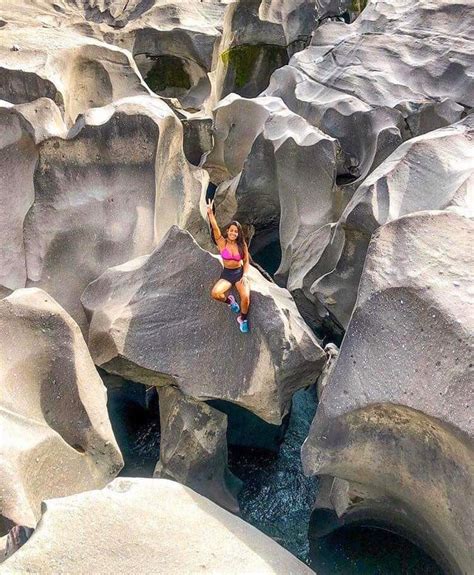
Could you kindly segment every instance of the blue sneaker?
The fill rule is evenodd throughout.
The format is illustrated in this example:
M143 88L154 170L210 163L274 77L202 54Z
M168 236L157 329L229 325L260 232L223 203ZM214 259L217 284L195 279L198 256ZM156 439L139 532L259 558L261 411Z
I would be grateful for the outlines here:
M228 298L229 299L231 303L230 302L229 306L232 312L236 313L236 314L240 312L240 308L239 305L235 299L233 295L229 295Z
M248 333L249 331L249 327L248 320L246 319L242 319L241 316L238 316L237 320L239 324L240 331L243 333Z

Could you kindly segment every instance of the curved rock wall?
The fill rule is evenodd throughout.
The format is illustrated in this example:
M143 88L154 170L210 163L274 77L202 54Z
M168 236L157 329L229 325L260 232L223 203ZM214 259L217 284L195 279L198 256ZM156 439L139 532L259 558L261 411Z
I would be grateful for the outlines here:
M473 526L466 502L472 500L472 362L471 290L466 284L472 274L473 132L473 10L468 2L444 0L346 2L330 0L173 1L165 0L3 0L0 4L0 292L2 411L8 438L0 440L0 531L16 544L40 517L41 498L67 495L104 485L119 471L121 460L108 420L102 387L92 363L129 380L161 388L162 454L155 473L189 485L236 512L238 483L228 470L225 405L248 411L274 430L287 418L294 391L320 381L321 402L302 456L308 473L327 475L313 514L312 533L323 533L323 515L331 528L363 520L403 533L426 546L449 571L467 574ZM205 201L214 191L219 224L238 218L252 237L251 253L278 242L275 283L252 266L251 333L241 335L234 316L209 294L222 269L208 230ZM9 569L22 562L22 549L4 564ZM260 444L253 430L244 445ZM34 551L24 561L37 565ZM88 337L88 352L77 324ZM336 347L347 330L339 355ZM131 507L144 505L140 495Z
M473 300L470 287L474 270L472 251L474 228L472 220L456 213L444 212L420 212L396 220L379 228L370 244L355 309L336 364L323 391L319 408L303 450L303 460L307 473L330 475L362 484L370 490L379 491L384 498L385 524L397 526L410 535L417 533L454 573L469 573L474 527L472 514L466 502L471 501L474 493L474 463L472 405ZM366 497L365 520L380 518L375 498Z

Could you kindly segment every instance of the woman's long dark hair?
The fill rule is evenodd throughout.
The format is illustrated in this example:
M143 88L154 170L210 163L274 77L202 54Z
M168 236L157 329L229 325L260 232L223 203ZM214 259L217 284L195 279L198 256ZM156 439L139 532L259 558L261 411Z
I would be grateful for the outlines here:
M227 239L228 230L232 225L238 228L237 246L240 254L243 258L245 256L245 252L246 242L241 224L237 221L234 220L229 223L224 229L223 233L223 237Z

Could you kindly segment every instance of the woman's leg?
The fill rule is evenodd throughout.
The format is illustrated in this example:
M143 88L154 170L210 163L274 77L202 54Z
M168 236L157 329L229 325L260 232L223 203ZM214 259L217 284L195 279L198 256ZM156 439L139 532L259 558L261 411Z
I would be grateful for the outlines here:
M250 302L250 285L248 279L243 278L235 284L235 286L239 294L241 303L241 314L245 320L249 310Z
M231 289L232 285L229 281L223 279L219 279L216 283L212 289L211 294L212 298L216 300L225 303L229 303L225 300L227 300L227 292Z

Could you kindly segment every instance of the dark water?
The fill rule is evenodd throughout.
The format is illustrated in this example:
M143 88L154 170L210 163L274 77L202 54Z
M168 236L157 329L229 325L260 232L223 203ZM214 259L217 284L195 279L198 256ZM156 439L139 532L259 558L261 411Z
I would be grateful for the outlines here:
M255 253L252 249L252 245L250 248L251 254L254 261L261 266L272 276L274 275L280 265L281 257L281 249L279 239L269 244Z
M424 552L400 537L378 530L360 529L349 531L340 530L334 534L310 544L307 533L311 510L318 491L318 479L304 477L300 455L301 446L308 433L317 405L314 388L295 393L289 425L278 455L263 451L246 448L229 448L229 467L245 483L239 498L242 518L271 537L310 566L320 575L444 575ZM120 475L132 477L152 477L155 465L159 458L159 446L160 434L158 405L156 399L146 397L144 387L133 383L115 385L106 380L109 395L108 407L114 432L125 459L125 466Z
M443 575L443 573L429 556L420 549L401 537L381 530L365 528L341 530L323 539L318 540L316 544L310 551L310 566L320 575Z
M301 446L308 433L316 408L315 388L308 390L303 390L295 394L288 430L278 456L264 455L260 452L230 450L230 466L233 472L244 481L244 487L239 497L242 515L244 519L271 537L310 566L320 575L444 575L435 563L423 551L406 540L386 531L374 529L341 530L310 545L307 534L310 514L318 489L317 478L308 478L303 475L300 453Z
M308 478L304 476L299 452L302 444L307 435L316 407L315 391L302 391L294 395L293 408L287 432L278 456L257 451L231 449L229 453L229 467L245 484L239 496L242 518L270 536L301 559L307 561L309 557L309 546L307 534L310 513L318 490L318 478Z

